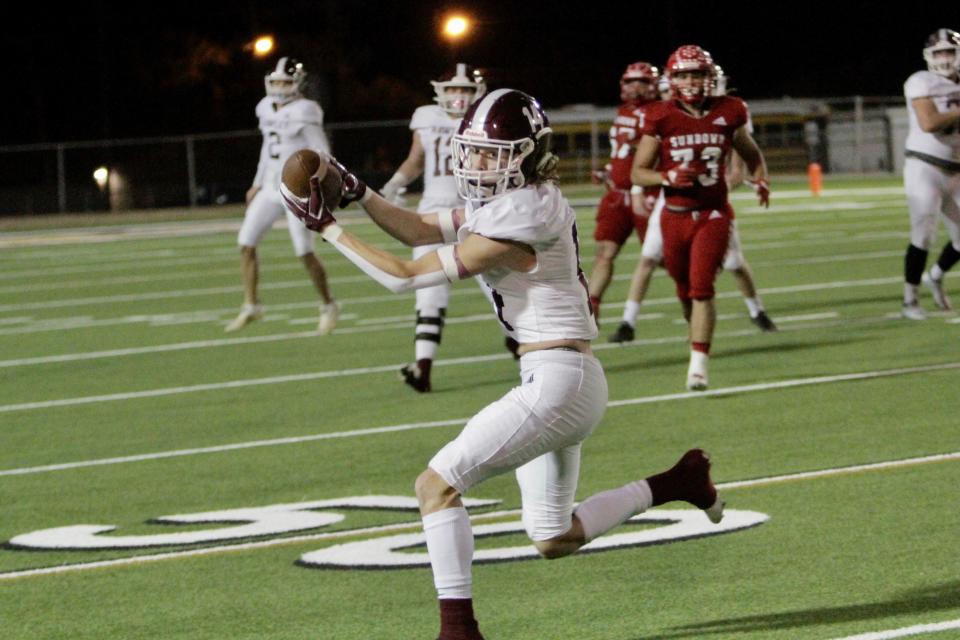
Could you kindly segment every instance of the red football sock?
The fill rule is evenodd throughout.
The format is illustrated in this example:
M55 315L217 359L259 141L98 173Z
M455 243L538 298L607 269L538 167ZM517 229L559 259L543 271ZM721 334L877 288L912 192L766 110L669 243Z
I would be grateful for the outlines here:
M691 342L691 350L696 351L709 355L711 344L710 342Z

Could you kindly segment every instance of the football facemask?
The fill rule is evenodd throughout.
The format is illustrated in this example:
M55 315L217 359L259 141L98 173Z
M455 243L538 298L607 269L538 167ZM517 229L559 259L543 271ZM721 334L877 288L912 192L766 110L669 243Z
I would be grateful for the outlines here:
M960 33L947 29L939 29L928 37L923 53L929 71L948 78L960 72ZM942 52L953 52L951 56Z
M283 57L278 62L275 69L265 76L265 85L266 95L283 104L301 95L306 76L303 64L293 58Z
M472 104L482 97L486 91L486 85L480 72L463 63L458 63L454 72L436 81L430 81L436 94L434 100L450 117L459 118L463 116Z

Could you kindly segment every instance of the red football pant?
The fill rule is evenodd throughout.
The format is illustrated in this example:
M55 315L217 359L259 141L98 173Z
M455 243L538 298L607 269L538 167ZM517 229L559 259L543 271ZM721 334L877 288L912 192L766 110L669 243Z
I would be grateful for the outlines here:
M622 246L635 229L641 244L646 232L648 217L634 215L630 202L630 196L629 192L617 190L609 190L603 197L598 206L594 236L595 241L610 241Z
M682 300L709 300L715 296L714 283L727 249L730 231L732 211L728 208L720 210L702 210L695 212L674 213L665 208L661 215L661 227L663 239L663 253L665 266L676 284L676 296Z

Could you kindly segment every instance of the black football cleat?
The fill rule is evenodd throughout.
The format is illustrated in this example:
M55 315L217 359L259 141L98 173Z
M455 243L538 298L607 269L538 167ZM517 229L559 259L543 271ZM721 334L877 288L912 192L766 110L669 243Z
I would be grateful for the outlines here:
M778 330L776 325L766 313L765 311L760 311L757 315L751 318L751 322L759 328L763 332L775 332Z
M608 341L612 343L624 343L633 341L635 337L635 329L626 322L625 321L620 323L615 332L615 333L609 336Z
M420 393L426 393L431 391L430 375L431 360L419 360L418 362L402 367L400 370L401 379L409 386Z

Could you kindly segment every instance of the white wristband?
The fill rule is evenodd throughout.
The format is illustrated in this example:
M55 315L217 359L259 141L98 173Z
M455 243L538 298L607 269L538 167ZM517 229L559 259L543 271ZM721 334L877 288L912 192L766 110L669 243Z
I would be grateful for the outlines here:
M339 225L335 223L331 223L325 227L321 233L321 237L326 241L330 243L335 243L342 233L343 231Z
M630 189L630 194L633 195L642 195L643 191L643 187L639 185L632 185Z
M438 225L445 243L453 243L457 241L457 226L453 209L446 209L438 212Z
M440 248L436 252L441 264L446 277L451 283L461 279L455 253L456 251L456 245L452 244L448 244Z

